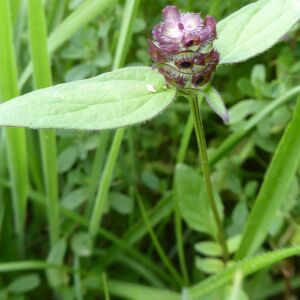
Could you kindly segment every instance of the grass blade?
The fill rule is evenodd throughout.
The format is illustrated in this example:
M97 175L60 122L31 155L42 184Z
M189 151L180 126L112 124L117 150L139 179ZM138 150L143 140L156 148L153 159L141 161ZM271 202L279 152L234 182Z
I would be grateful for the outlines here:
M236 256L239 259L252 254L262 243L266 236L277 210L285 199L289 187L299 165L300 159L300 141L299 137L300 117L300 98L299 98L295 109L293 117L283 135L274 155L271 163L269 167L251 213L247 221L244 231L241 243Z
M18 238L19 247L21 253L24 246L24 231L27 199L28 181L27 159L26 148L26 141L24 129L6 129L5 131L7 144L8 158L8 165L12 183L12 189L14 212L15 228ZM12 26L10 16L10 1L6 0L0 0L0 64L1 68L0 77L0 93L1 101L5 101L17 96L18 96L17 77L17 70L13 45Z
M143 204L143 201L138 193L137 194L137 200L141 213L143 219L153 245L162 262L172 275L174 279L178 284L182 286L183 282L182 278L180 276L172 264L169 258L166 254L159 241L149 221L147 213L145 208Z
M87 0L81 5L60 24L50 35L48 39L48 51L50 55L57 49L65 42L77 31L91 20L104 11L109 7L113 7L117 1L115 0ZM29 63L22 74L19 83L21 89L29 78L32 72L32 65L33 64Z
M50 63L47 50L47 32L43 4L42 0L28 0L28 15L30 39L30 45L34 71L34 80L36 89L47 87L52 85L52 79ZM51 245L55 244L59 237L59 216L58 193L57 162L56 164L56 140L55 131L49 130L39 131L39 134L41 147L44 177L47 195L48 209L47 208L49 224Z
M106 202L108 192L116 162L118 154L123 137L125 129L118 129L114 140L109 154L107 160L102 176L97 196L95 202L89 226L89 233L92 239L96 238L97 233L103 214Z

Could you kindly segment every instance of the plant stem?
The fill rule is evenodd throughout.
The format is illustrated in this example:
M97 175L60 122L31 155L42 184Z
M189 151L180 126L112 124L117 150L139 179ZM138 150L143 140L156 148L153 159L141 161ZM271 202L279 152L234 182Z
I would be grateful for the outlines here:
M109 291L108 286L107 277L105 273L101 273L103 274L101 276L103 289L105 300L110 300Z
M49 57L47 49L47 30L44 9L42 0L28 0L28 19L29 23L30 45L34 71L34 78L35 88L44 88L52 85L52 77ZM50 236L51 245L55 244L59 237L59 215L58 192L57 164L56 159L56 138L55 131L51 130L43 130L39 132L41 148L44 175L44 179L47 195L47 205L48 217Z
M224 260L227 261L229 257L229 254L226 242L225 234L222 225L213 192L213 189L210 174L206 143L205 136L201 114L198 99L196 95L188 97L190 102L194 120L194 125L201 162L205 185L206 185L206 190L209 201L213 214L218 230L218 236L219 242L222 248Z

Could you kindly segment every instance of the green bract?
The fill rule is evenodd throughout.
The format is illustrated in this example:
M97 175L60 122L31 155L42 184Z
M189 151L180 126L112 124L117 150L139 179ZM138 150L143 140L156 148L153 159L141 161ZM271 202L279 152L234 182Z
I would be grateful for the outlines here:
M27 127L36 129L45 128L91 130L98 130L121 127L143 122L154 117L173 101L176 91L172 88L167 88L163 76L149 68L145 67L131 67L104 74L90 79L67 83L44 89L39 90L16 98L0 106L0 126L8 126Z

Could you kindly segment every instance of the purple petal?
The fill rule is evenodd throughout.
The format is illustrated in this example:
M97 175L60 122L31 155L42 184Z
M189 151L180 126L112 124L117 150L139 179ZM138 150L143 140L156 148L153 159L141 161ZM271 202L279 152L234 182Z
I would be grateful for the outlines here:
M155 62L165 61L166 57L165 53L158 47L149 39L148 38L149 48L149 53L151 57L154 61Z
M161 34L167 37L174 39L178 39L182 38L183 34L181 30L179 28L178 24L173 22L165 22L162 27L162 29Z
M215 39L217 34L216 31L216 21L212 16L208 16L205 18L204 25L204 26L200 33L201 39L201 41L205 42L206 41L211 41Z
M184 26L184 29L188 31L194 31L202 27L203 25L203 20L201 19L199 14L193 13L186 13L181 16L181 21Z
M180 19L180 15L178 10L177 10L176 6L166 6L163 11L163 13L165 21L177 23L179 23Z

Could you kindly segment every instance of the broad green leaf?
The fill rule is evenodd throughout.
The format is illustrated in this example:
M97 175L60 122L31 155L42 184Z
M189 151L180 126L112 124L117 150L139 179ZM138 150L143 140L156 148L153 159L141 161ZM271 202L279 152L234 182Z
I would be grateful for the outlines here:
M222 64L233 63L244 61L267 50L275 44L278 40L284 36L300 18L300 4L299 0L261 0L244 7L218 23L217 28L218 38L215 44L217 50L220 52Z
M207 102L211 109L219 116L220 116L225 123L229 123L229 117L228 112L225 105L223 100L221 96L217 90L210 86L208 86L204 91L204 95Z
M107 73L101 75L90 79L63 84L40 90L21 96L0 105L0 126L4 126L25 127L37 129L49 128L60 129L91 130L109 129L127 126L146 121L157 115L171 103L175 97L175 89L167 88L164 77L150 68L146 67L130 67Z
M210 208L209 203L207 198L203 181L202 177L200 176L200 172L190 167L183 164L179 164L176 166L175 177L175 191L178 201L181 213L183 218L190 228L203 233L206 233L217 239L217 230Z
M240 271L244 277L245 277L254 273L269 266L282 260L289 257L300 254L300 246L297 246L267 253L257 256L250 258L245 259L242 261L236 263L218 274L211 277L189 288L189 299L193 300L200 299L205 296L208 295L217 290L232 282L235 275L237 271Z
M39 276L36 274L25 274L27 275L23 275L17 278L9 284L8 288L9 292L19 294L25 293L35 289L37 287L38 287L41 281Z
M269 167L251 213L247 221L240 246L237 255L238 259L252 254L263 242L275 216L277 210L286 198L288 190L293 180L300 162L300 141L299 137L300 119L300 99L299 97L294 113L294 115L287 128L276 150L271 163Z

